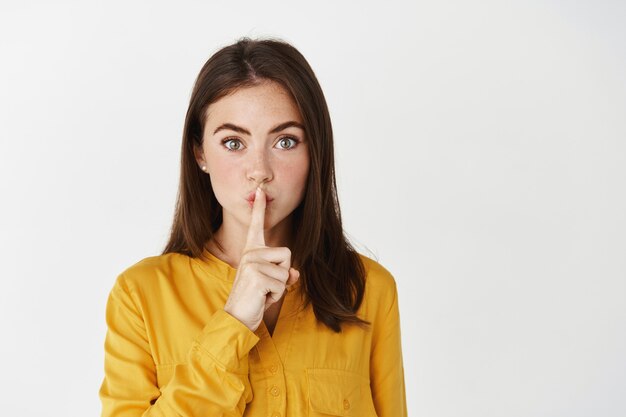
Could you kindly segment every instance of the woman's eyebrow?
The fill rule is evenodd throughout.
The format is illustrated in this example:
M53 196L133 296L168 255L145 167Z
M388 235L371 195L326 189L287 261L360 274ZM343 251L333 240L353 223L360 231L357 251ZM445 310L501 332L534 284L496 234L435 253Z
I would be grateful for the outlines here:
M229 129L239 133L250 135L252 134L249 131L242 127L235 125L231 123L224 123L215 129L214 135L221 130ZM302 124L295 121L288 121L278 125L271 129L269 133L276 133L281 131L289 127L297 127L305 131L304 127Z

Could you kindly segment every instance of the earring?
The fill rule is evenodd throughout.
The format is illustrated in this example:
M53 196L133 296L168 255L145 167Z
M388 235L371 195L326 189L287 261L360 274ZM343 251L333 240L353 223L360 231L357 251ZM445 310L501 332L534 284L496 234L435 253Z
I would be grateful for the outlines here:
M206 167L204 164L202 167L203 172L204 171L206 171Z

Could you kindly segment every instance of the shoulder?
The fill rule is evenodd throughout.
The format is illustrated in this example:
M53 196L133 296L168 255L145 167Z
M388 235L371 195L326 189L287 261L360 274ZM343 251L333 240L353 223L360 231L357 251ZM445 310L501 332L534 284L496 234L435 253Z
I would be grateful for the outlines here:
M190 258L185 255L177 253L168 253L161 255L149 256L142 259L124 269L117 277L116 285L130 293L135 292L142 292L151 287L158 285L161 281L170 279L174 274L178 270L189 266Z
M389 324L391 320L397 320L399 307L398 302L398 292L396 279L390 271L379 262L371 258L359 253L361 259L366 271L366 278L363 308L366 320L373 322L375 327L379 325L376 323L385 323Z
M396 287L396 281L392 273L379 262L365 255L358 253L358 254L365 269L367 285L371 287L374 287L379 290L383 289L387 289L395 291Z
M397 284L395 278L391 272L379 262L369 257L359 253L362 262L365 269L366 278L364 298L370 309L377 311L389 311L393 305L397 302L398 295L397 288Z

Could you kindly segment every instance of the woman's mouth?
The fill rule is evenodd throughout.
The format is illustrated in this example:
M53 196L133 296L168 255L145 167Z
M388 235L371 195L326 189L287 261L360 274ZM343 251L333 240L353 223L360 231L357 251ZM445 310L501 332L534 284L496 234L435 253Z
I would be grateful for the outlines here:
M254 200L247 200L249 207L252 208L254 203ZM266 208L269 208L273 200L266 200Z
M254 202L255 200L256 195L255 191L253 191L248 194L247 198L246 198L248 202ZM274 200L269 194L265 193L266 202L268 203Z
M256 195L255 192L251 192L246 199L248 203L249 206L252 207L255 200ZM266 193L265 199L266 197L266 205L269 205L274 199L268 195Z

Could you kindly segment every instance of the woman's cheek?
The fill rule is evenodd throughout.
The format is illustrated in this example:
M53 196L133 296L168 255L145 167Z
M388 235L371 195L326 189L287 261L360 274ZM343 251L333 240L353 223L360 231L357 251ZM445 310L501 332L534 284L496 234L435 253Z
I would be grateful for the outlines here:
M228 206L229 198L233 199L237 193L238 188L235 185L235 176L231 168L223 167L215 165L210 177L213 190L220 205L224 206Z

